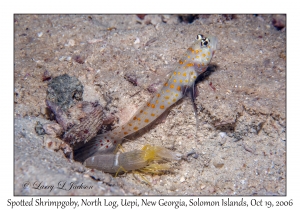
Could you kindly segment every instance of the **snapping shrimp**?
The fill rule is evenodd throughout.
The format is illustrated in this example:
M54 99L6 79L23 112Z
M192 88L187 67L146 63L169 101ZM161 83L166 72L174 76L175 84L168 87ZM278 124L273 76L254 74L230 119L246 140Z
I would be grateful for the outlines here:
M119 152L115 154L114 153L110 154L99 154L91 157L85 160L84 165L87 167L97 169L109 173L115 173L116 175L121 172L126 172L136 170L146 173L158 174L164 171L170 170L170 165L161 163L161 161L166 160L166 161L179 160L181 159L181 154L176 152L171 151L163 147L150 145L146 145L140 150L135 150L128 152L121 153Z

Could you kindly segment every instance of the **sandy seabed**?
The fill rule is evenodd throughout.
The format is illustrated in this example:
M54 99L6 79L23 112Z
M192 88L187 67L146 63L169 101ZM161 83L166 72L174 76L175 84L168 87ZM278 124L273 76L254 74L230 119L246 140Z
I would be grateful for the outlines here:
M286 19L283 15L199 15L189 23L177 15L147 15L141 19L135 15L14 15L15 36L14 40L15 64L14 77L15 132L14 155L14 195L286 195L286 28L279 29L274 26L274 20ZM151 185L147 185L140 176L134 173L128 173L115 177L97 170L91 171L80 163L67 159L61 151L54 151L45 146L45 136L37 135L34 128L37 122L45 123L49 122L45 103L48 80L44 80L47 74L52 78L66 73L79 79L84 87L83 99L88 102L97 100L102 104L106 103L104 96L109 95L112 99L109 109L119 118L119 123L123 123L154 94L148 87L159 87L166 79L166 75L172 71L181 57L199 33L216 35L219 41L219 46L211 63L213 68L197 85L198 94L196 101L199 124L196 132L196 122L191 101L188 96L172 107L164 119L136 138L122 142L122 146L127 151L140 148L146 144L160 145L182 153L186 158L178 162L173 172L162 175L144 175ZM129 75L136 79L137 86L123 77ZM67 190L61 187L70 188L74 182L78 186Z

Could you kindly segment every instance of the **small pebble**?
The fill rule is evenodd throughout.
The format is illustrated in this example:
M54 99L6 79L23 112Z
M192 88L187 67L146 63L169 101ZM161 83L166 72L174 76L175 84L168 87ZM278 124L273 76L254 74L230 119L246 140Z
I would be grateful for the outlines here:
M213 160L213 165L217 168L222 168L224 165L224 160L222 158L216 157L214 161Z
M52 151L58 151L60 148L60 146L62 142L60 139L53 137L49 136L45 136L44 139L43 143L45 147L46 148Z
M134 43L134 48L137 49L140 47L140 39L138 38L137 37Z
M274 27L278 30L281 30L286 27L286 16L284 15L274 15L273 18L272 23Z
M182 176L180 179L180 182L184 182L185 180L186 179Z
M40 106L40 112L42 115L46 115L47 113L47 108L43 106Z
M224 163L216 162L214 162L213 165L217 168L222 168L224 165Z
M193 158L198 159L199 155L196 153L192 155Z
M135 44L139 44L140 43L140 39L137 37L134 43Z
M42 37L43 36L43 32L39 32L37 35L38 37Z
M46 134L50 135L55 137L55 136L59 137L63 132L63 128L57 123L47 123L43 125L43 128Z
M44 131L43 126L38 120L35 128L36 133L39 135L44 135L45 133L45 129Z
M42 77L42 81L47 81L51 79L51 75L49 71L47 70L45 70Z
M220 132L219 134L221 138L227 137L226 136L226 132Z
M59 59L59 61L61 61L65 60L66 56L61 56Z
M162 15L162 20L163 22L167 22L170 18L172 16L168 15Z

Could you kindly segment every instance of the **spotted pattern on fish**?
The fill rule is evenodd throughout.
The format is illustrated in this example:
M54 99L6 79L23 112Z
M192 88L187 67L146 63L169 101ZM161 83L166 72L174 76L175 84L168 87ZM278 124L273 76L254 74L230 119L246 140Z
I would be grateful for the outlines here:
M134 116L124 125L109 132L96 136L93 140L89 141L86 145L75 152L75 157L80 156L84 159L96 153L112 152L118 144L121 144L123 138L145 127L156 119L167 109L173 104L183 97L186 89L193 86L198 76L206 70L211 60L216 49L217 41L216 37L212 36L204 36L199 34L193 45L189 47L183 57L178 62L178 66L172 73L168 81L164 85L160 92L155 95L145 106L138 110Z

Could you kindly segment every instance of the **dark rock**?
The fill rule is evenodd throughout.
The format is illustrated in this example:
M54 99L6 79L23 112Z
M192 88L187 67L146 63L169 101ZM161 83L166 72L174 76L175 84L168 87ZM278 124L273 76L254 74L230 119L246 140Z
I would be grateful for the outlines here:
M56 103L65 111L69 108L76 102L73 101L82 101L83 87L83 86L79 80L75 77L70 77L69 75L65 74L60 76L59 76L52 79L48 85L47 96L47 100Z

